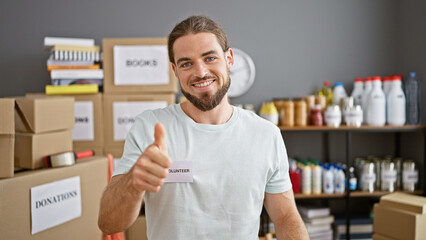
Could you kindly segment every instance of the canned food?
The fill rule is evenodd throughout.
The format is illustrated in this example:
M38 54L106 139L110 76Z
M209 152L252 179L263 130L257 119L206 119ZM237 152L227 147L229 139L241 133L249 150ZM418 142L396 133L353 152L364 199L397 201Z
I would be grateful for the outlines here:
M383 191L394 192L395 190L397 179L397 172L395 167L395 163L390 160L382 160L381 165L381 190Z
M376 183L376 179L375 164L374 162L365 162L362 166L362 172L361 177L362 189L360 190L367 192L374 192Z
M415 191L417 183L419 178L418 176L418 172L416 168L415 162L411 160L405 160L403 163L402 180L403 186L403 190L406 191L412 192Z

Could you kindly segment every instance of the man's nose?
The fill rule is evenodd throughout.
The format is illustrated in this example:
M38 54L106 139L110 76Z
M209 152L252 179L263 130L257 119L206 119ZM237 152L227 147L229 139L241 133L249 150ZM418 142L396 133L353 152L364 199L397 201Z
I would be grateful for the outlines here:
M203 78L208 72L207 68L204 63L205 62L199 62L195 63L195 65L193 69L194 69L194 73L195 77Z

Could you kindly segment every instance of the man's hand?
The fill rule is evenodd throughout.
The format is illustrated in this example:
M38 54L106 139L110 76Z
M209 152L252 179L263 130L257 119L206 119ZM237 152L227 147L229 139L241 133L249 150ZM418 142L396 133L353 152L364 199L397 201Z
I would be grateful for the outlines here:
M131 171L132 184L135 189L139 192L147 191L152 192L158 192L168 174L168 169L172 162L167 152L167 146L165 138L165 131L164 126L160 123L155 124L155 130L154 137L155 139L153 144L147 147L143 154L139 158L135 164Z

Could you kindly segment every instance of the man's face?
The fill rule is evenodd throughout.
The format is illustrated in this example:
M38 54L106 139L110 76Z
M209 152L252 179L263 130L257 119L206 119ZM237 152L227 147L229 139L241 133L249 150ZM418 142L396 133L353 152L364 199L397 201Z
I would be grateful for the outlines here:
M226 94L230 86L229 71L233 64L233 54L231 48L224 53L217 40L216 36L211 33L198 33L186 35L177 39L173 45L174 57L175 64L173 64L173 69L176 76L179 80L182 92L189 101L200 110L205 111L209 111L218 105Z

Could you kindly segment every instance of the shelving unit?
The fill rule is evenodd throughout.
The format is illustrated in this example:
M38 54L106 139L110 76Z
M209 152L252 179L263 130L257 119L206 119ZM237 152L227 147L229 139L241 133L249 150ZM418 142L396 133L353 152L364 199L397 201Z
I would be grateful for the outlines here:
M346 154L345 162L347 166L352 165L352 149L353 145L352 138L353 133L395 133L395 156L400 156L401 137L401 133L412 132L419 132L422 134L423 144L419 144L418 149L423 149L423 159L418 159L419 166L418 168L420 173L419 177L421 189L413 194L426 195L426 183L421 178L426 174L426 125L407 125L403 126L386 126L380 127L364 126L358 127L342 126L335 128L334 127L320 126L292 127L280 127L282 135L294 132L317 132L323 134L322 142L323 158L328 160L330 155L329 152L329 133L338 132L342 132L345 134ZM340 198L345 200L346 208L346 224L347 230L346 235L346 239L350 240L350 220L351 214L350 203L351 199L358 198L377 198L386 194L389 194L389 192L376 191L371 193L358 191L350 192L347 189L346 193L340 194L321 194L317 195L313 194L309 195L301 194L295 194L295 198L300 200L303 199L331 199ZM347 176L347 187L349 184L349 176Z

